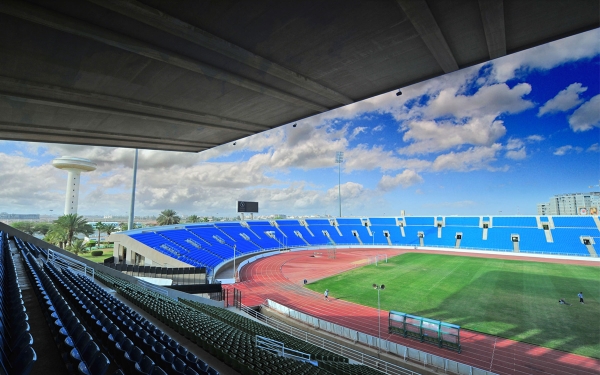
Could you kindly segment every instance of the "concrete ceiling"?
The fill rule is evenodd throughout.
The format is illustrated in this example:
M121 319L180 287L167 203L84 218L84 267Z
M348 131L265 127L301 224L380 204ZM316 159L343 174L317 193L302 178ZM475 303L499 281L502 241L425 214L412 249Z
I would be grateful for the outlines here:
M599 0L391 0L367 1L345 0L284 1L278 0L177 0L37 0L25 1L1 0L0 5L0 139L81 144L197 152L452 71L598 27L600 10Z

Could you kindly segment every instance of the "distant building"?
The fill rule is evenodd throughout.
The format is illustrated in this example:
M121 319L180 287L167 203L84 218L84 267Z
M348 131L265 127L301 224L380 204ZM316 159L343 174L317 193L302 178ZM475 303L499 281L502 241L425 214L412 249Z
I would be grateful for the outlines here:
M550 198L550 202L537 204L537 215L598 215L598 209L600 206L600 192L591 192L589 193L577 193L556 195Z
M37 214L10 214L5 212L1 212L3 213L0 213L0 219L21 220L39 220L41 215Z

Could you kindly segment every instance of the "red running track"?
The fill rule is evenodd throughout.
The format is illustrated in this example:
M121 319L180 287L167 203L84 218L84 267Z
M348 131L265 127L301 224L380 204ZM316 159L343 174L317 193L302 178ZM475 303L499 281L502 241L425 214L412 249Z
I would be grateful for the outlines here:
M304 313L374 336L378 336L378 315L376 309L333 298L325 302L323 295L309 290L302 286L304 278L313 281L367 264L369 258L377 254L396 255L413 250L377 249L357 249L341 250L337 249L336 259L329 259L325 250L321 255L313 256L315 252L311 250L286 253L261 259L244 267L240 274L240 282L232 286L242 291L242 303L248 306L261 305L267 298ZM574 374L589 375L600 374L600 360L567 353L466 330L462 330L461 335L462 353L458 353L390 334L383 330L381 338L397 343L500 374ZM454 255L460 255L549 262L556 262L582 264L598 266L600 264L581 261L571 261L521 257L453 252ZM382 311L382 316L387 318L387 312ZM425 251L429 253L449 253Z

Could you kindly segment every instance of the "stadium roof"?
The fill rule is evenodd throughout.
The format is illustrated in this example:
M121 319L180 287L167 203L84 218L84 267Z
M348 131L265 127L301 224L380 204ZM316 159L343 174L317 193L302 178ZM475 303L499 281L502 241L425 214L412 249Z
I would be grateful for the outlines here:
M564 1L503 0L274 1L46 0L17 1L3 0L0 4L0 139L188 151L202 151L231 141L462 68L598 27L600 8L598 0Z

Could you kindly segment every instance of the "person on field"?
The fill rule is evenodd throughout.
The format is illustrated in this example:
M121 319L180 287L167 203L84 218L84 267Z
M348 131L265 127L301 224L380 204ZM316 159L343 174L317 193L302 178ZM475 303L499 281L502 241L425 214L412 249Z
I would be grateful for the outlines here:
M584 297L582 292L579 292L578 296L579 298L580 303L584 304Z
M329 292L327 288L324 293L324 299L327 301L329 301L328 296Z
M566 302L564 299L565 298L561 298L560 300L559 298L559 304L562 304L570 306L571 304Z

